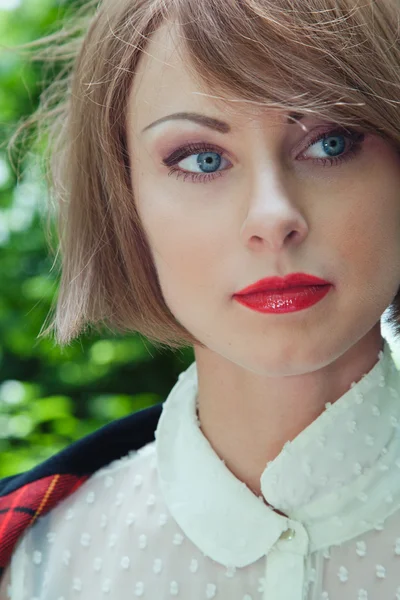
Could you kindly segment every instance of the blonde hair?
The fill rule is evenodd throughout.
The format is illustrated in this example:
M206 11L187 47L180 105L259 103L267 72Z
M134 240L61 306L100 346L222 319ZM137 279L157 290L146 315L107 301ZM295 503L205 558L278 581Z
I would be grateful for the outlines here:
M54 331L58 344L67 344L88 326L105 325L115 331L137 331L157 344L175 348L199 342L177 321L165 303L148 243L136 210L131 184L126 135L126 115L127 99L138 63L151 35L164 23L177 24L189 69L212 95L228 101L244 101L257 106L314 115L325 120L378 133L400 147L400 46L399 37L400 5L398 0L300 0L106 0L99 2L91 0L79 11L70 27L19 48L42 48L34 59L61 60L64 65L59 78L43 92L38 110L17 131L10 144L24 127L39 124L39 131L47 135L48 186L57 211L61 280L53 318L41 335ZM400 333L400 297L398 293L393 302L391 320Z

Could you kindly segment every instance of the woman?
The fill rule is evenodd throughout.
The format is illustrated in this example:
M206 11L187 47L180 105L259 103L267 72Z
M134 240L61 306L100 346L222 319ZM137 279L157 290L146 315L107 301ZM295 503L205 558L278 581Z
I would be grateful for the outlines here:
M117 330L139 331L155 342L175 349L192 343L196 360L181 376L160 410L144 411L91 436L32 471L3 483L4 530L8 532L2 589L13 600L64 598L217 598L233 600L400 599L400 498L399 375L381 331L380 317L389 307L395 332L400 332L400 121L398 95L400 84L399 4L393 1L304 0L300 2L257 0L168 0L103 1L85 27L55 128L57 152L51 178L60 204L60 240L64 263L54 328L59 343L67 343L89 323L103 322Z

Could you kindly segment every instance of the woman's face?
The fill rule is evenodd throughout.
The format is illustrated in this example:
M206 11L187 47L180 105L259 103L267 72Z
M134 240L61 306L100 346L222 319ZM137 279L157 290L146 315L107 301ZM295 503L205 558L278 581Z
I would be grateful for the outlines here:
M250 112L248 106L242 103L223 105L203 95L198 83L192 79L174 48L174 37L163 27L154 36L136 71L128 106L128 141L132 167L132 184L138 211L148 238L165 301L179 322L210 350L251 371L272 376L304 373L321 368L335 360L379 324L380 317L395 296L400 282L400 160L394 148L377 136L366 134L364 140L354 141L344 133L335 133L327 140L333 150L329 154L322 140L313 142L317 137L337 129L334 125L306 116L302 120L308 131L286 121L288 116L268 110ZM306 309L282 314L265 314L253 311L233 300L233 294L261 278L286 275L295 272L308 273L329 281L334 285L321 301ZM183 112L199 113L227 123L216 128L181 119L165 121L143 131L155 121L172 114Z

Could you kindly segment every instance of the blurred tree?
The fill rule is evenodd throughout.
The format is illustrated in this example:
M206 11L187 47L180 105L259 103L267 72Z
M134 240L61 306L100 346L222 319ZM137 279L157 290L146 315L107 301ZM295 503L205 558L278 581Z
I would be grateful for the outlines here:
M42 89L54 74L44 65L21 58L20 54L3 50L0 45L0 478L28 469L77 439L111 421L163 401L176 381L178 375L194 359L192 350L170 351L156 349L150 342L136 334L125 336L84 336L62 351L50 338L36 339L49 311L57 286L57 276L52 269L52 261L44 233L47 195L38 161L28 147L21 149L22 175L18 178L11 166L6 146L19 121L35 110ZM67 2L52 0L0 0L0 42L8 47L34 40L57 29L68 7Z

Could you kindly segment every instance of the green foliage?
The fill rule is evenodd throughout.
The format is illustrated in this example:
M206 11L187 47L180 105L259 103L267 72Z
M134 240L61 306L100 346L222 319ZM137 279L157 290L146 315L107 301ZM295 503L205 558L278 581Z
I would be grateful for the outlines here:
M192 349L175 352L158 350L139 335L119 336L85 336L62 350L50 339L37 337L48 313L57 287L57 276L52 269L52 259L46 243L44 229L47 196L37 159L25 149L23 176L18 180L11 166L4 142L8 140L20 119L32 113L37 106L39 93L46 82L44 66L22 58L19 54L3 50L0 45L0 478L28 469L76 440L109 422L163 401L176 381L178 374L193 361ZM19 7L2 11L6 0L0 0L0 43L10 47L36 39L57 29L57 23L68 7L55 0L22 0Z

